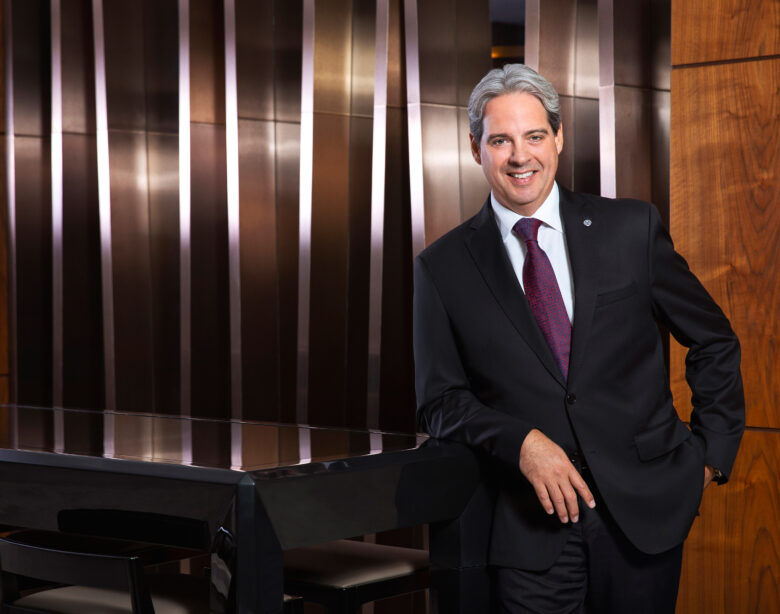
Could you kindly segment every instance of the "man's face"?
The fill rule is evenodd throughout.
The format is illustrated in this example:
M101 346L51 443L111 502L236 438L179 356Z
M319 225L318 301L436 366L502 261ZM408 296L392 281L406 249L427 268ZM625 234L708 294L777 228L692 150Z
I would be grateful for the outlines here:
M504 206L524 216L530 216L538 209L551 192L558 164L558 157L563 145L562 127L554 135L541 101L532 95L524 92L516 92L492 98L486 105L483 118L483 136L478 144L470 134L472 155L481 166L496 199Z

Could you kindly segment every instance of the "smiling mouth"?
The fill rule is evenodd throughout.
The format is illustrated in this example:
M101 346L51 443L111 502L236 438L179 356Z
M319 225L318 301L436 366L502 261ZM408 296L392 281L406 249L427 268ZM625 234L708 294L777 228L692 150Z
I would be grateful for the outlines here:
M530 170L525 172L519 173L507 173L509 176L515 179L523 180L528 179L536 172L532 170Z

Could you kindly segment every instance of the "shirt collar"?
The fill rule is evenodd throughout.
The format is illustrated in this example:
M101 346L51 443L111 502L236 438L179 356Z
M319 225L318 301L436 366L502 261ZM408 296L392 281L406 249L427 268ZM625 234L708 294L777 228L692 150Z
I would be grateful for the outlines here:
M560 213L559 200L559 193L557 182L554 182L552 190L544 202L539 208L531 217L541 220L544 224L559 232L563 233L563 227ZM504 242L511 235L513 226L523 217L515 212L505 207L498 202L491 190L491 204Z

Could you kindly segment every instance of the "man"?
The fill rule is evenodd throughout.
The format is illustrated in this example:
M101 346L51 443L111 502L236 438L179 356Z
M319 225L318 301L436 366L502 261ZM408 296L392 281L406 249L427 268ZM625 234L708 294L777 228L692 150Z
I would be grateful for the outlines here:
M682 544L697 512L703 489L713 480L726 482L745 426L739 344L725 316L678 255L653 205L633 200L614 200L566 191L553 180L564 141L557 93L548 81L524 65L511 65L489 72L475 88L469 102L471 150L492 191L481 211L423 251L415 262L414 344L419 426L434 437L460 441L485 454L498 483L489 554L498 612L673 614L681 570ZM685 373L693 393L690 429L677 417L667 379L660 324L688 349Z

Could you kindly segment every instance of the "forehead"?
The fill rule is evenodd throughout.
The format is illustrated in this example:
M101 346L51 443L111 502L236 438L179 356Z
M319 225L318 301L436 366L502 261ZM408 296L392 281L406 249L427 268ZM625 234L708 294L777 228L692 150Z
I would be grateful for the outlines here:
M546 111L540 101L534 95L523 92L514 92L495 97L486 104L483 116L483 126L486 132L493 132L497 129L521 129L526 130L544 128L549 128Z

